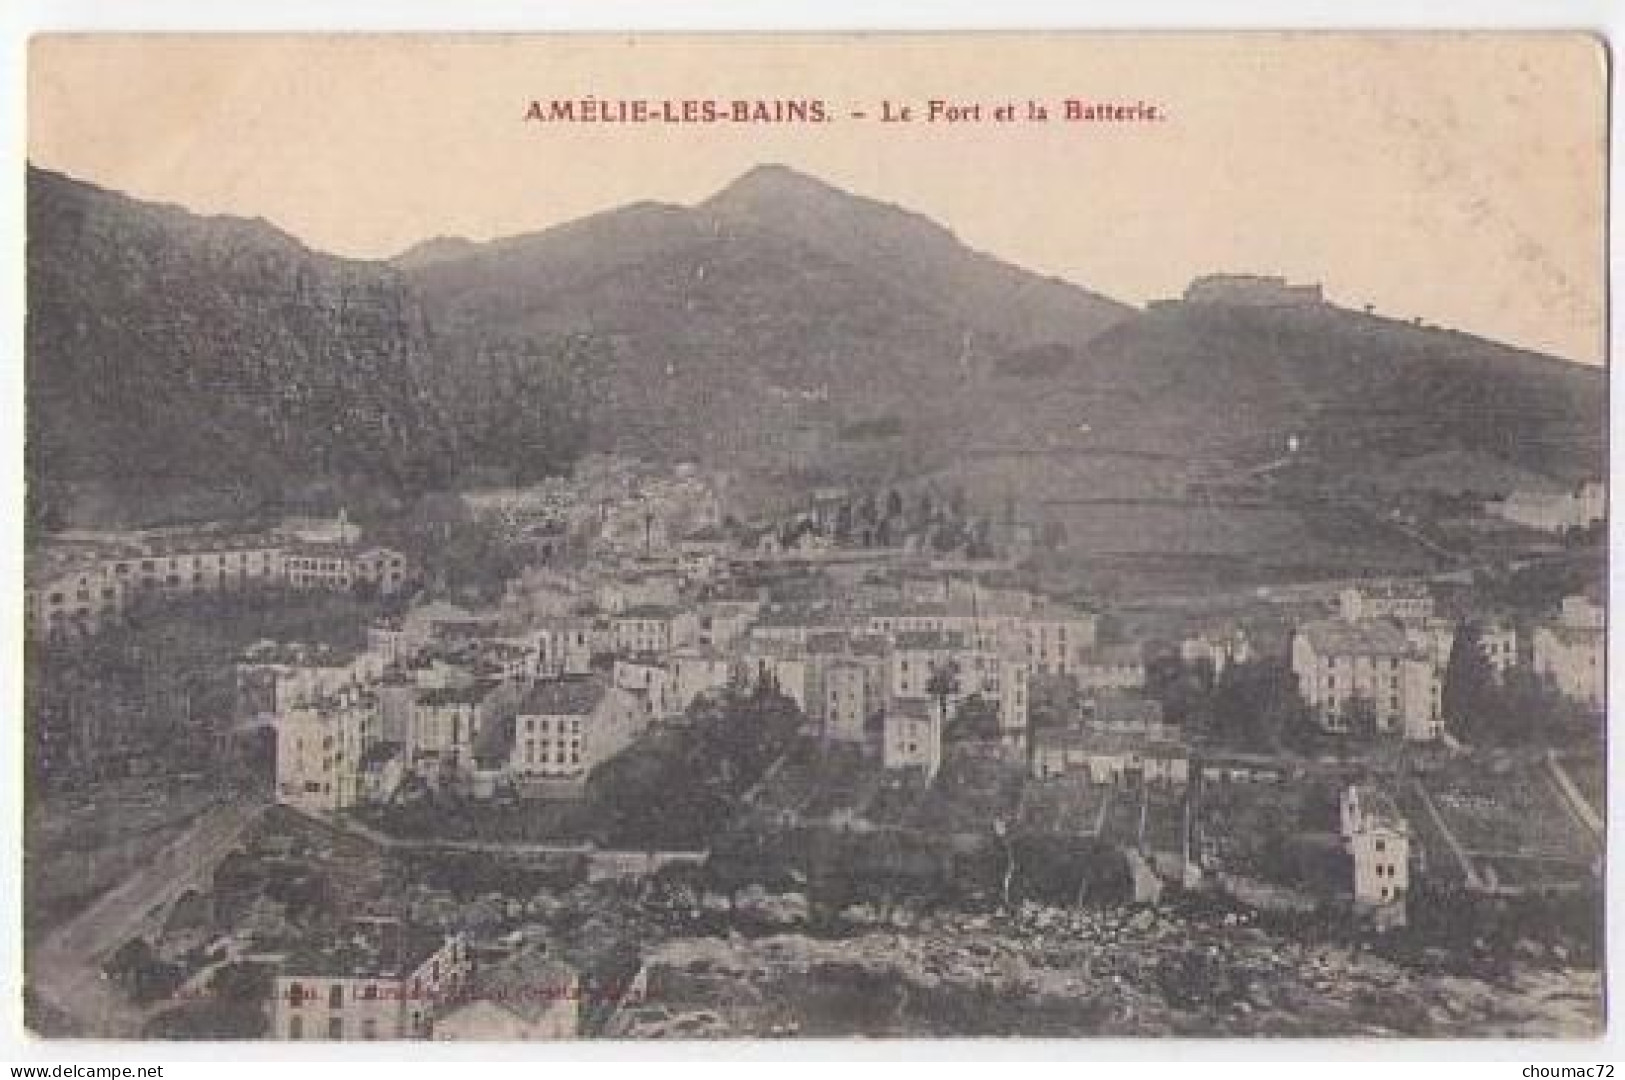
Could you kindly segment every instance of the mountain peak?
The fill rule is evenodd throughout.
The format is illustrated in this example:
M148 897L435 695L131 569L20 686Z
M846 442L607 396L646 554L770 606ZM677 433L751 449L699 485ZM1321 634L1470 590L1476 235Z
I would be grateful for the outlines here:
M474 241L460 236L437 236L417 243L396 255L391 261L402 267L422 267L467 256L479 246Z
M824 196L835 195L852 198L850 194L818 178L785 165L774 163L766 163L752 167L706 201L707 206L745 201L752 202L787 197Z

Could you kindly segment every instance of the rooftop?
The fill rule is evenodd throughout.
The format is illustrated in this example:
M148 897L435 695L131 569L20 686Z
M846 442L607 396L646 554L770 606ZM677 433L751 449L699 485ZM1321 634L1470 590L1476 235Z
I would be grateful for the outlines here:
M1298 630L1308 641L1316 654L1323 656L1367 656L1394 657L1408 655L1412 650L1411 644L1402 629L1392 623L1376 620L1354 622L1335 620L1323 620L1304 624Z
M926 631L903 631L896 635L896 647L900 650L934 650L961 649L965 647L964 635L955 631Z
M417 704L432 707L481 704L492 692L496 686L495 681L481 680L466 685L430 688L420 691L417 697Z
M596 709L606 694L606 685L595 679L563 679L536 683L525 696L518 710L520 715L589 715Z
M387 919L362 919L345 930L303 942L289 956L283 967L284 976L292 978L309 977L405 978L448 943L448 938L436 930Z
M1370 785L1355 785L1349 789L1347 795L1357 800L1361 815L1370 824L1398 831L1406 830L1408 826L1396 803L1387 792Z

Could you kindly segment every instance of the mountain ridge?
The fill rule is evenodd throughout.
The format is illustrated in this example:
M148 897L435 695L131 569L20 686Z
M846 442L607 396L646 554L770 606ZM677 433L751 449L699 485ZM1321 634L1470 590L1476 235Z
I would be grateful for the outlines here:
M29 474L43 481L170 475L177 484L354 471L396 486L452 483L468 464L547 471L586 447L711 463L792 484L933 474L971 456L1019 453L1036 474L1022 485L1064 499L1091 487L1127 491L1141 481L1171 491L1218 460L1263 461L1295 433L1333 470L1364 470L1382 452L1478 451L1550 476L1600 475L1606 401L1604 371L1447 329L1417 326L1320 303L1276 310L1171 301L1139 310L970 249L932 219L777 165L755 168L692 207L643 200L535 232L483 242L435 236L386 261L329 257L260 219L198 216L31 167L29 174ZM1123 454L1168 462L1155 477L1122 470Z

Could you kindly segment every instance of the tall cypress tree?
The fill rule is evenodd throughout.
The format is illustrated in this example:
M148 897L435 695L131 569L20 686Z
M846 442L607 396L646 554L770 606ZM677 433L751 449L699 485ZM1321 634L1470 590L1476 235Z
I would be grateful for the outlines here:
M1494 741L1499 719L1496 710L1494 674L1483 648L1478 627L1464 617L1458 624L1444 675L1442 690L1442 712L1447 725L1459 736L1470 742Z

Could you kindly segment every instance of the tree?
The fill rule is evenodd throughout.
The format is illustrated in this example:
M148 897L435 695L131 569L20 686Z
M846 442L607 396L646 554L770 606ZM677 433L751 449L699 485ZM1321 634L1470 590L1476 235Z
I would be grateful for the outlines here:
M977 693L967 697L957 706L950 730L952 738L968 740L996 738L1000 735L999 710L995 703Z
M960 688L958 662L949 658L943 661L933 661L925 688L927 694L937 702L940 717L945 728L948 720L947 708L949 699L957 695Z
M1298 692L1295 677L1285 665L1274 661L1251 661L1229 665L1215 683L1206 711L1211 733L1222 742L1240 748L1267 752L1279 749L1286 738L1307 724L1307 710Z
M1496 699L1495 674L1483 650L1478 628L1465 618L1458 623L1443 679L1441 708L1446 724L1468 743L1498 741L1501 724Z

